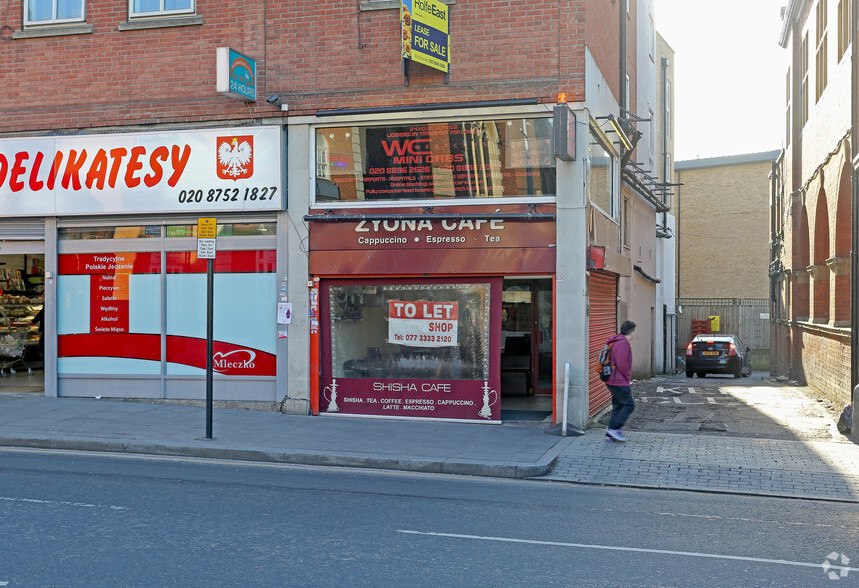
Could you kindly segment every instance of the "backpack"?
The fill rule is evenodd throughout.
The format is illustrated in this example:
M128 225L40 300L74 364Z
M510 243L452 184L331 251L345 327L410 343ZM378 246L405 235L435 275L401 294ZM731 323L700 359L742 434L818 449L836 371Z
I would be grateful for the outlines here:
M611 363L611 350L614 342L609 340L601 351L598 358L597 371L600 378L603 382L608 381L613 371L613 366Z

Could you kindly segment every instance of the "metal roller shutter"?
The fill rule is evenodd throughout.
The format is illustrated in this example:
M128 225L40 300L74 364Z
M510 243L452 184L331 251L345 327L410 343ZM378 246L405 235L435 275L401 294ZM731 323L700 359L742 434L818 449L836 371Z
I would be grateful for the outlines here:
M0 240L44 240L45 236L45 224L44 219L39 218L37 219L26 219L0 220Z
M590 272L589 277L589 410L589 416L592 416L611 403L611 396L604 382L602 382L596 372L598 356L607 339L617 333L617 291L618 279L616 275L603 272Z

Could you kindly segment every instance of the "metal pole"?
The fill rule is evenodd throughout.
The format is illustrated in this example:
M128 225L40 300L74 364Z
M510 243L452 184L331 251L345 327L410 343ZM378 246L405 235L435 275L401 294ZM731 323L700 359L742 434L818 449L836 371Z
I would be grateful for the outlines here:
M212 439L213 401L213 324L214 320L213 297L214 282L213 259L209 258L207 261L207 320L206 367L206 439Z
M567 432L567 424L568 402L569 378L569 372L570 366L569 362L566 361L564 375L564 392L563 403L562 426L562 436L566 436Z

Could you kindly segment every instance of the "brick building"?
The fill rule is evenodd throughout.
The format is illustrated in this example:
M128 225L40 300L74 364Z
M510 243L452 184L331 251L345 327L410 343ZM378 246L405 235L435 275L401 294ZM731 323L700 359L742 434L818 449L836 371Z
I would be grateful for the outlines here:
M0 99L0 255L33 285L9 291L24 314L44 304L45 391L47 395L199 399L204 393L206 265L197 244L199 218L216 218L214 380L215 399L277 404L283 411L498 422L503 401L529 396L559 420L568 363L571 422L581 426L607 405L607 394L591 380L594 349L627 317L641 324L642 345L664 346L662 311L670 295L658 294L657 215L666 210L665 168L654 176L640 156L671 161L664 146L643 154L658 121L671 110L663 107L652 0L623 2L367 1L350 4L179 1L173 4L36 0L5 12L0 31L0 75L13 83ZM641 268L652 288L625 287L637 264L624 234L650 248Z
M679 298L767 298L770 291L766 274L769 261L768 241L769 207L770 196L769 179L773 164L780 151L756 153L680 161L675 164L675 179L681 186L676 187L677 243L677 289Z
M779 160L773 184L771 232L772 252L770 269L773 327L772 373L811 383L822 393L845 404L850 401L851 371L850 300L851 198L851 154L850 135L851 69L849 1L808 1L791 1L785 9L780 44L788 51L790 62L786 77L786 147Z

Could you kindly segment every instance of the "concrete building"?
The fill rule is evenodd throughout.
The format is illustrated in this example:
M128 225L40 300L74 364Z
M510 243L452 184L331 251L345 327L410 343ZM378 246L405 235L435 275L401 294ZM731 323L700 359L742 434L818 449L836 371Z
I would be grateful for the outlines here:
M787 51L790 61L786 74L785 129L785 148L774 174L771 207L771 236L772 248L770 268L773 328L772 373L812 384L822 393L845 405L850 402L851 371L850 300L851 198L851 162L855 156L851 151L851 85L853 78L850 43L850 2L846 0L793 0L785 7L780 43Z
M661 371L666 327L672 294L662 286L668 236L670 142L656 134L672 111L663 104L671 59L655 34L653 0L610 2L457 2L367 0L345 8L310 2L182 2L159 9L113 0L94 8L81 0L61 4L37 0L5 14L0 75L13 83L0 99L0 257L23 267L9 277L22 318L43 305L45 394L200 400L205 389L207 261L214 251L214 394L220 400L264 403L292 413L499 422L503 405L523 399L560 422L565 386L569 391L568 420L581 427L609 403L605 387L593 381L596 351L627 317L639 323L638 373ZM198 241L209 229L215 223L217 247Z

